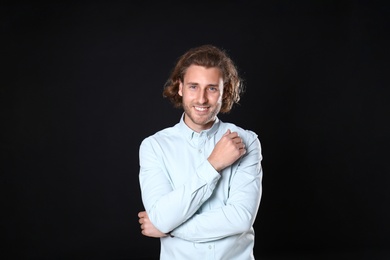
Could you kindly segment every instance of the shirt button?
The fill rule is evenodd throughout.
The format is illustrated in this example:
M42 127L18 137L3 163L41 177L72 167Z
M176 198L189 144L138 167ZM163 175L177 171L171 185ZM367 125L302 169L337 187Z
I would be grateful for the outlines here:
M210 251L212 248L212 246L210 244L209 247Z
M198 149L199 153L202 153L202 150L199 149L199 151Z

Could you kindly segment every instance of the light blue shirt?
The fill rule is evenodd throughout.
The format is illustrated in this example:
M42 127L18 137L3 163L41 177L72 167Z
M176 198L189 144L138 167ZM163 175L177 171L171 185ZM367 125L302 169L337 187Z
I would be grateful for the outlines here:
M193 131L185 124L182 116L180 122L174 126L162 130L144 139L140 146L140 170L139 177L143 203L150 220L156 228L165 233L171 233L174 237L169 236L161 238L160 260L186 260L190 259L199 260L215 259L240 260L253 259L254 235L253 225L259 208L262 190L261 144L255 132L243 129L231 123L225 123L217 119L210 129L198 133ZM216 144L228 129L239 134L246 147L246 154L230 166L224 169L219 174L207 160Z

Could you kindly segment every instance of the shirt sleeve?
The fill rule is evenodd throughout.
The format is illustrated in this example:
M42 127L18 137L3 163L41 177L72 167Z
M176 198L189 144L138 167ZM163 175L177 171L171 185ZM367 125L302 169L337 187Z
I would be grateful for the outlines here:
M140 150L140 171L139 176L142 200L149 217L154 226L162 232L168 233L191 217L199 208L211 195L221 175L210 165L208 161L203 162L192 170L194 173L182 186L174 188L173 190L169 175L164 166L164 162L161 155L164 153L163 149L157 141L153 138L147 138L141 143Z
M262 158L260 140L256 137L247 148L247 153L240 161L236 171L232 177L229 197L224 206L194 215L184 223L172 231L171 235L187 240L195 242L207 242L246 232L251 229L255 220L259 206L262 192L262 171L261 162Z

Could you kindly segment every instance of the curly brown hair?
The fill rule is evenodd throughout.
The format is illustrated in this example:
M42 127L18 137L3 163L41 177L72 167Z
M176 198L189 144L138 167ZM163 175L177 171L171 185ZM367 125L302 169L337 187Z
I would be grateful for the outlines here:
M234 103L239 104L240 96L243 91L243 86L241 78L239 77L237 68L231 59L225 51L215 46L207 44L189 50L181 56L179 58L167 81L164 86L163 96L167 98L173 103L174 107L178 108L182 107L182 97L178 94L180 82L183 82L185 73L189 66L194 65L202 66L207 68L216 67L221 70L223 79L224 87L223 91L222 104L220 112L223 113L227 113L231 110Z

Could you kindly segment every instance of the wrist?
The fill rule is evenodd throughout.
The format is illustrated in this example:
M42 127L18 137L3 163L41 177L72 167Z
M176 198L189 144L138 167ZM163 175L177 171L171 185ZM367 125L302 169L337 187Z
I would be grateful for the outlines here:
M210 164L216 171L220 173L223 168L220 164L219 166L218 163L214 162L210 157L207 159Z

